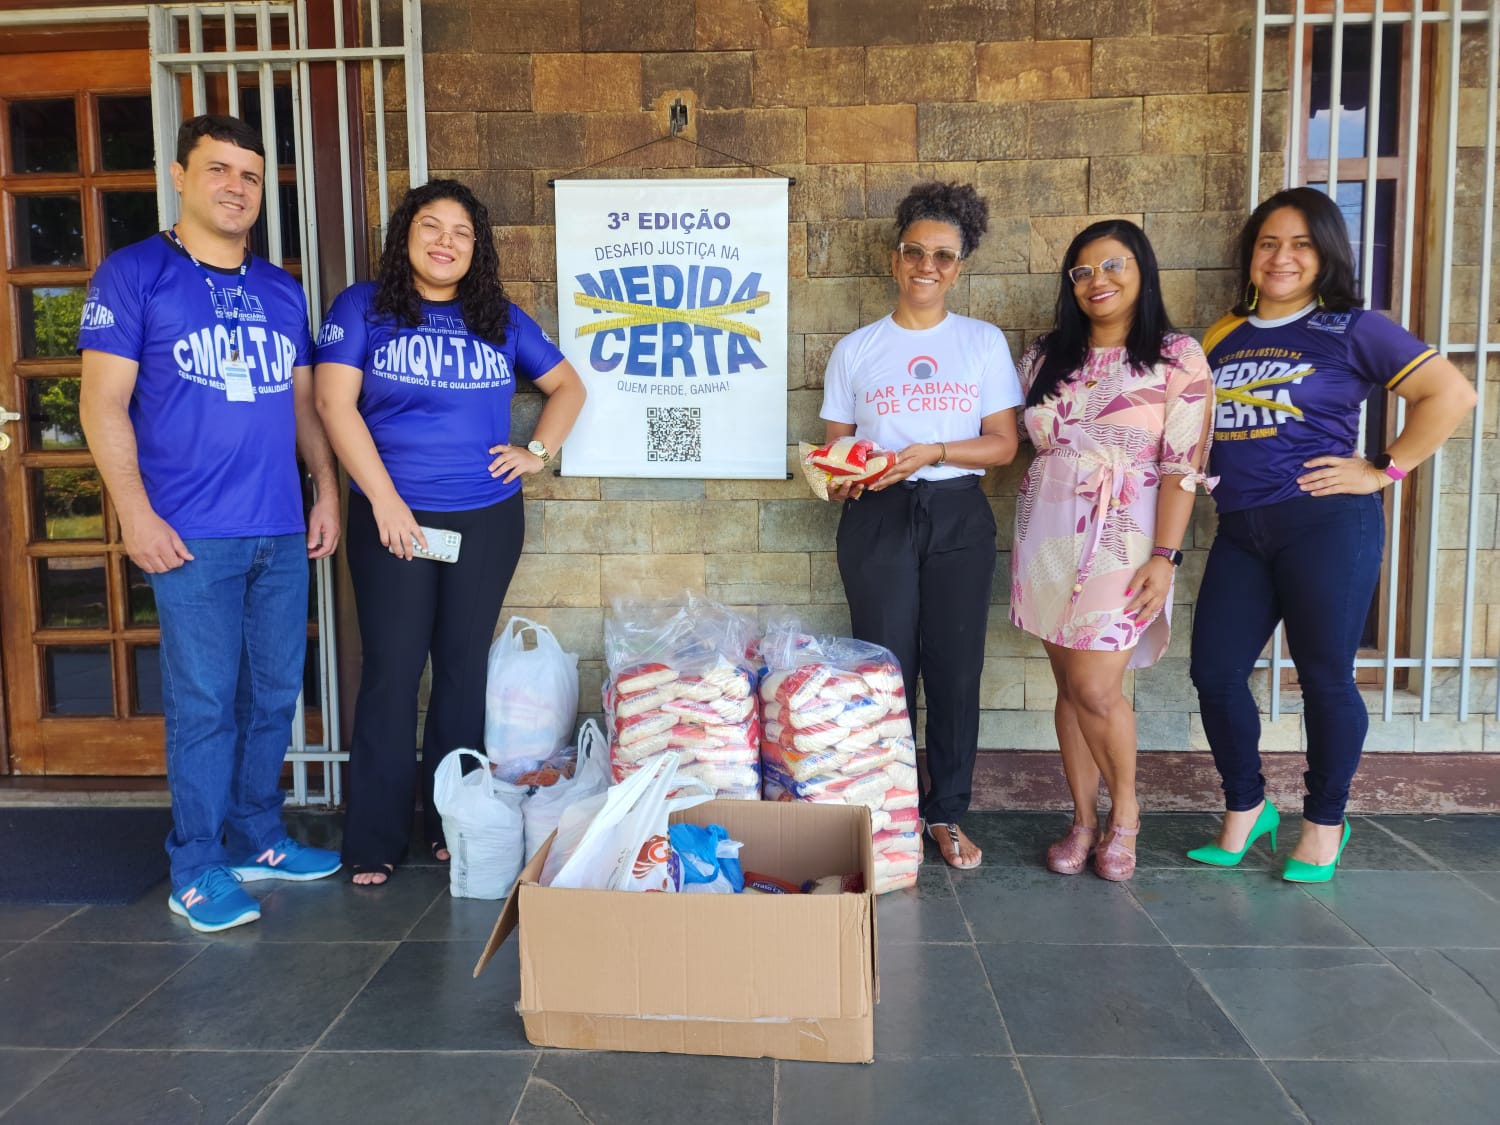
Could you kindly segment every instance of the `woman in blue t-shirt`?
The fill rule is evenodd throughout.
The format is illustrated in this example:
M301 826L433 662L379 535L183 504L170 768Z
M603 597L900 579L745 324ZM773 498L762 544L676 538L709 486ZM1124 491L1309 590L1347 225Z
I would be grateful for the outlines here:
M1236 866L1256 839L1269 832L1274 850L1279 814L1265 796L1258 744L1261 720L1247 678L1278 622L1283 622L1303 697L1307 763L1301 837L1284 865L1283 878L1297 883L1331 880L1349 835L1344 808L1369 721L1353 675L1355 654L1380 573L1385 515L1378 493L1432 455L1475 404L1474 392L1458 369L1408 332L1361 305L1344 217L1326 193L1302 187L1279 192L1254 209L1239 239L1242 300L1203 340L1217 388L1211 461L1219 523L1194 612L1191 669L1207 737L1223 782L1227 810L1217 843L1188 852L1190 859L1217 866ZM1407 401L1406 425L1374 462L1357 453L1360 404L1383 386Z
M376 280L349 287L332 304L319 335L316 372L317 406L335 451L352 479L346 542L360 628L363 661L351 751L343 855L357 885L384 884L407 851L416 778L414 747L418 686L430 652L432 664L431 694L423 731L424 831L433 858L448 859L441 822L432 802L436 764L452 749L482 744L487 649L520 554L525 527L520 477L543 470L569 435L586 394L576 371L532 319L509 301L498 279L498 262L487 210L468 188L454 180L435 180L408 192L392 216ZM547 398L528 445L510 443L511 404L518 374L530 380ZM456 562L415 558L414 545L427 550L432 529L461 535Z

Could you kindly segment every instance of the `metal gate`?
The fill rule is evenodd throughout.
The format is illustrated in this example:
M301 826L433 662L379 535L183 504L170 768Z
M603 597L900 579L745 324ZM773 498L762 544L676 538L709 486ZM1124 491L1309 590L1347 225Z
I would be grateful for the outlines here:
M256 251L300 274L316 336L325 296L358 278L367 265L357 253L368 237L379 251L389 210L389 151L404 133L409 185L427 181L420 0L255 0L251 2L210 2L38 8L0 13L0 22L13 27L146 21L148 25L159 225L163 229L175 221L178 201L165 172L175 157L175 131L186 116L212 111L242 116L260 127L266 154L263 230ZM305 698L299 698L288 760L293 768L293 804L337 804L341 799L341 737L332 564L325 558L315 565L316 674L322 720L322 739L309 742ZM331 198L342 241L342 259L330 261L320 251L320 205L327 225ZM386 89L395 66L405 87L403 109L388 111ZM314 152L315 119L336 136ZM318 176L317 165L336 167L335 174ZM366 184L371 188L373 208L363 205ZM309 766L318 766L319 783L311 784ZM366 132L373 134L363 147L357 139Z
M391 18L396 6L376 0L260 0L254 3L186 3L149 6L153 114L159 170L172 161L177 127L185 117L215 109L259 122L266 154L265 257L282 266L295 246L316 336L324 302L323 281L329 274L348 284L366 264L355 260L361 225L369 231L370 219L361 203L364 183L373 180L378 249L389 210L387 161L393 122L386 106L386 86L393 63L404 73L404 108L393 123L405 136L410 185L427 181L420 0L400 0L399 23ZM341 733L332 559L316 562L317 671L322 720L322 741L309 743L305 699L299 698L288 760L293 770L292 804L333 804L341 801ZM320 72L333 74L336 104L331 108L337 124L338 175L319 181L314 162L314 79ZM342 262L320 261L319 198L335 194L341 201ZM158 177L158 208L163 226L175 220L177 200L168 178ZM373 162L355 148L350 135L358 132L358 114L373 121ZM320 785L311 786L309 765L319 765ZM290 145L280 131L289 127Z
M1357 659L1356 667L1381 669L1383 717L1390 721L1394 710L1417 710L1424 722L1437 710L1466 722L1476 708L1500 715L1499 652L1485 646L1490 614L1500 615L1500 598L1491 589L1500 561L1494 524L1500 439L1484 430L1491 379L1500 374L1500 314L1494 304L1497 98L1500 94L1500 11L1486 0L1256 0L1247 207L1279 187L1311 183L1326 190L1349 213L1346 197L1360 201L1350 225L1367 305L1375 289L1380 248L1392 266L1385 309L1473 377L1479 399L1471 424L1419 470L1410 544L1403 542L1403 483L1390 489L1387 564L1377 655ZM1270 717L1280 717L1282 670L1291 668L1279 627L1259 668L1269 668ZM1380 230L1379 177L1390 183L1389 230ZM1394 426L1404 422L1404 403L1394 400ZM1285 136L1267 136L1272 122L1284 122ZM1398 702L1397 678L1403 668L1409 678ZM1387 135L1405 139L1389 156ZM1401 600L1408 582L1412 587L1409 610ZM1400 644L1398 621L1410 635ZM1285 162L1278 184L1274 162Z

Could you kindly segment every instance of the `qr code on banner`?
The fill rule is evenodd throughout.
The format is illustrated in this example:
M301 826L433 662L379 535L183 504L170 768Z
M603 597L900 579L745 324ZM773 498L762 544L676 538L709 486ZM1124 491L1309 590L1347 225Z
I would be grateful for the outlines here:
M647 407L647 462L696 462L702 460L702 408L672 407Z

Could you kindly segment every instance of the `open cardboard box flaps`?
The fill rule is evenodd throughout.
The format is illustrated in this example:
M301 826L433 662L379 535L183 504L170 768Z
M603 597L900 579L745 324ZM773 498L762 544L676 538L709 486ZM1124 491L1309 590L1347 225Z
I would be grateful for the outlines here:
M879 997L874 895L709 895L587 891L543 887L537 883L551 840L524 868L473 971L477 977L512 931L520 929L521 1012L530 1042L546 1046L867 1062L873 1059L873 1008ZM870 814L865 808L805 803L716 801L673 815L673 821L721 825L743 845L742 866L795 882L858 870L874 885Z

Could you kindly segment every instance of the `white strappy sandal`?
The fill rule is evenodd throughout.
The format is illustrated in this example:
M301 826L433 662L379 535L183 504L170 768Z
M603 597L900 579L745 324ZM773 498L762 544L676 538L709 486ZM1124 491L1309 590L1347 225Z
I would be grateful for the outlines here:
M939 850L945 863L952 867L963 870L972 869L979 866L982 860L982 852L970 862L964 862L961 857L961 841L958 825L949 823L927 823L926 828L928 836L939 846ZM937 829L945 829L946 840L937 833ZM946 847L950 843L952 850L952 859Z

